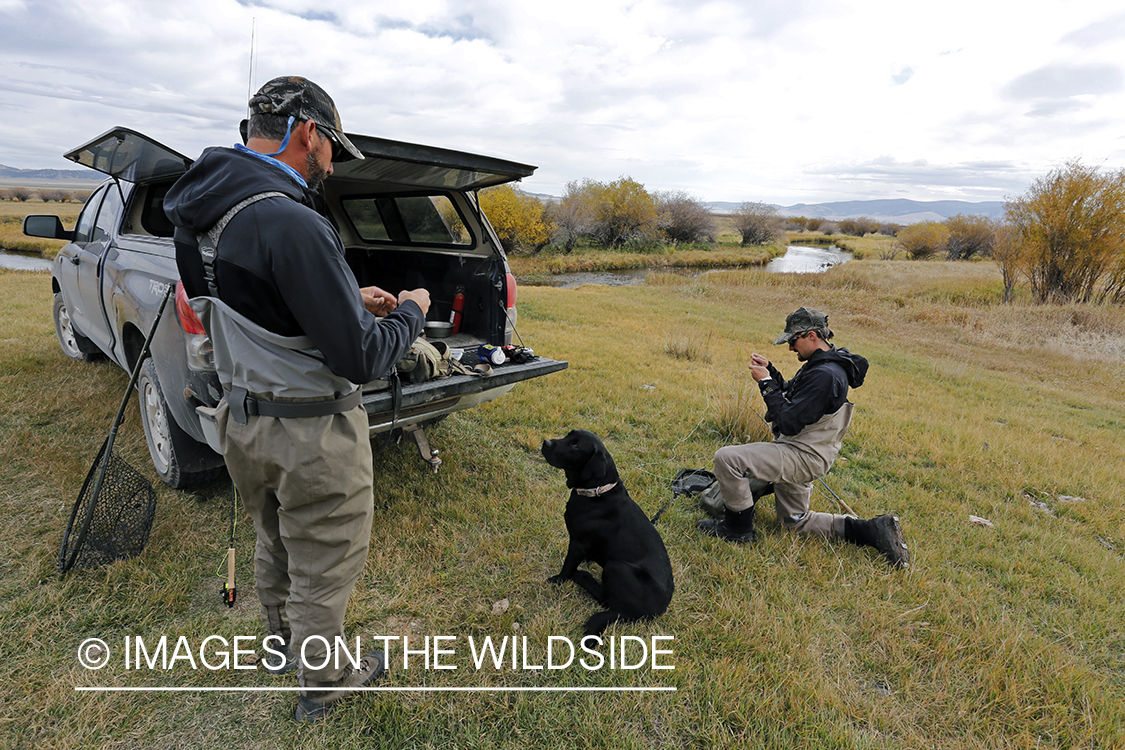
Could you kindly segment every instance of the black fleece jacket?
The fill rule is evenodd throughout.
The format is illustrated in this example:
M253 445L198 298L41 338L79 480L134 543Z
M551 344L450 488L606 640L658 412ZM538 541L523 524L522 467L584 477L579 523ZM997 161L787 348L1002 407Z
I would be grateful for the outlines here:
M323 355L330 371L359 385L383 376L400 359L424 327L424 315L416 303L408 301L380 322L364 308L356 280L345 260L344 249L334 226L316 210L318 196L276 165L235 149L215 148L207 149L169 191L164 202L165 212L176 227L174 236L178 269L189 297L208 295L196 236L210 229L232 206L257 193L278 191L289 197L265 198L241 210L229 223L221 236L215 270L220 300L267 330L286 336L308 335Z
M830 350L814 352L791 380L787 382L771 362L767 368L771 377L758 382L767 408L765 418L771 425L775 435L793 436L825 415L835 413L847 401L848 387L856 388L862 385L868 369L868 361L863 357L833 346Z

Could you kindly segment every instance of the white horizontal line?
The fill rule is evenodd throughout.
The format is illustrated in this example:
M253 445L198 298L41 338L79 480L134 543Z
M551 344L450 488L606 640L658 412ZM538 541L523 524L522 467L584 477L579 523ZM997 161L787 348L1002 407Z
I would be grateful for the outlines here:
M677 692L677 687L358 687L349 689L349 692ZM308 689L297 686L283 687L124 687L75 686L75 692L296 692L304 690L316 693L317 689ZM336 688L323 688L324 692Z

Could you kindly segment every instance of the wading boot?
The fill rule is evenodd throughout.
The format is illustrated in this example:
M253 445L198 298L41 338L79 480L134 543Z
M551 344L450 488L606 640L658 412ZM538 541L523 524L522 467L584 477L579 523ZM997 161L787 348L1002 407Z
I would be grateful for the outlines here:
M360 660L358 667L354 668L349 664L342 679L330 683L306 682L302 687L295 714L296 721L305 722L318 720L326 716L338 702L349 695L357 688L366 687L386 673L386 657L382 650L369 653Z
M898 517L892 514L884 514L868 520L858 519L849 517L845 519L845 539L849 542L862 546L875 547L892 567L905 568L909 566L909 551L903 537Z
M729 508L725 508L723 520L709 519L702 519L697 522L697 529L704 534L715 537L731 543L740 544L754 543L756 539L753 523L756 506L752 506L742 511L733 511Z
M262 662L267 672L272 675L283 675L295 671L298 665L297 660L291 649L291 632L284 631L279 633L271 633L263 643L269 647Z
M263 624L268 634L262 645L269 648L261 662L268 673L272 675L281 675L289 673L297 669L297 661L291 649L292 634L284 605L276 606L268 606L262 605L260 612Z

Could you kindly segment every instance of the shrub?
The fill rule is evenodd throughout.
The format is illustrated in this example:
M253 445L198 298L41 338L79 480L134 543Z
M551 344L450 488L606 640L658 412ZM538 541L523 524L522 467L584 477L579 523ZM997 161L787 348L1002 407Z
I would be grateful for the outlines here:
M547 243L550 235L550 228L544 216L544 207L542 201L517 189L510 185L500 185L482 190L479 195L481 208L496 232L506 252L522 250L538 251Z
M742 237L742 245L761 245L773 243L783 236L783 222L774 206L759 202L744 202L736 209L732 217L735 227Z
M1034 298L1041 303L1049 300L1087 302L1097 297L1120 300L1125 260L1125 170L1103 174L1095 167L1088 167L1075 160L1035 181L1027 194L1005 205L1006 217L1015 227L1021 271L1030 279Z
M623 176L611 183L592 183L591 198L593 202L593 221L592 234L593 238L609 246L617 246L629 242L649 243L658 237L658 216L655 198L645 190L644 186L631 178Z
M567 184L567 193L559 203L552 206L547 218L556 227L552 239L563 244L566 252L570 252L579 237L588 237L606 245L615 247L628 243L648 244L659 237L657 204L654 198L642 185L627 176L610 183L603 183L588 179Z
M593 184L589 179L582 182L572 181L567 184L566 191L560 200L550 202L545 208L545 220L551 229L550 240L563 246L564 252L571 253L579 238L587 236L591 233L594 221L593 202L587 194L593 190Z
M944 222L927 221L914 224L906 227L897 234L897 241L900 247L913 259L917 260L926 259L945 249L950 233L949 229Z
M716 222L709 210L702 202L683 191L666 191L654 193L658 215L658 226L669 241L686 243L705 241L713 241L716 233Z
M879 228L879 223L873 219L865 217L843 219L839 223L840 231L847 235L851 236L862 237L866 234L876 232Z
M976 255L985 256L991 254L994 239L995 223L986 216L958 214L946 220L946 225L951 232L946 244L948 260L964 260Z

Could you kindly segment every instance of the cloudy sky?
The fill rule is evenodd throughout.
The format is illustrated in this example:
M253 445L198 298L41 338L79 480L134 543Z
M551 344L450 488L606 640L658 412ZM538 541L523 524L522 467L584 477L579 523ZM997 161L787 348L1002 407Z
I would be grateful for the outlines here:
M1118 0L609 0L175 0L0 0L0 108L5 114L0 163L19 168L71 168L61 154L116 125L132 127L191 157L209 145L234 143L249 90L283 73L306 75L334 96L347 131L493 155L539 166L522 189L559 196L571 180L631 177L652 190L684 190L703 200L792 203L884 198L998 200L1022 194L1033 179L1073 158L1115 170L1125 167L1125 6Z

